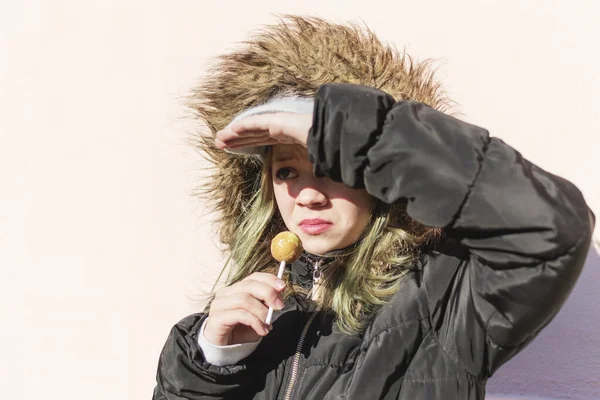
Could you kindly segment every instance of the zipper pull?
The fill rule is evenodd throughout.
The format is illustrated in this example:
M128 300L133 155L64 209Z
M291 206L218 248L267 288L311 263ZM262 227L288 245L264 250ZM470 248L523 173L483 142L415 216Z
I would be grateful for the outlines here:
M317 291L321 282L321 272L320 268L322 260L318 260L320 261L315 262L313 266L313 284L311 292L311 297L314 301L315 300L317 296Z

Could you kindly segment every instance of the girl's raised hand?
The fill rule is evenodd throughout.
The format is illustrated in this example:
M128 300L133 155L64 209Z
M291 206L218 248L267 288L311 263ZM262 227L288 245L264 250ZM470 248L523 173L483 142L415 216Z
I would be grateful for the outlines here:
M285 113L281 112L248 116L232 124L228 127L218 132L215 139L215 145L220 149L227 149L258 146L272 145L281 143L286 144L299 144L306 148L308 132L312 124L312 114Z
M211 304L208 317L204 331L205 338L212 344L221 346L253 342L269 333L269 328L265 323L269 305L276 310L282 309L284 305L280 293L285 288L285 283L272 274L256 272L241 281L218 290Z

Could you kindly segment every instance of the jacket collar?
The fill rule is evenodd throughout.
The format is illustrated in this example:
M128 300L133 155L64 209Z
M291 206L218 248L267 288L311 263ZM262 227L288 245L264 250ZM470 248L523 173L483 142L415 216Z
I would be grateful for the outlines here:
M319 255L304 251L298 260L292 263L291 268L291 278L293 282L304 288L310 289L313 284L313 273L317 264L319 269L325 268L336 259L352 250L357 245L354 244L341 249L330 251L323 255Z

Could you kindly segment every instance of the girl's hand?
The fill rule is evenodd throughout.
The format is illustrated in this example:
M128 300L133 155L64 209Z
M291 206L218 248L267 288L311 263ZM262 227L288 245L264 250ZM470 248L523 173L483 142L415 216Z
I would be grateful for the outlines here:
M266 336L271 329L265 323L269 306L276 310L282 309L284 305L280 293L285 287L285 283L272 274L257 272L250 275L245 279L230 286L218 290L209 310L209 314L204 331L204 336L211 344L223 346L257 341L261 336Z
M281 143L286 144L299 144L306 148L308 132L312 124L312 114L308 114L282 113L273 113L254 115L244 118L236 122L226 129L217 132L215 144L219 149L248 147L272 145Z

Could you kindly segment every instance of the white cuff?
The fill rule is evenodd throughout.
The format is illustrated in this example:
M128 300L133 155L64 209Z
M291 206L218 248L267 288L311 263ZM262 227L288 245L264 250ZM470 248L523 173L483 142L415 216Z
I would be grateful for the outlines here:
M206 361L217 366L223 366L234 365L239 361L249 356L256 348L263 338L261 338L255 342L237 344L222 346L212 344L205 338L204 333L205 326L208 318L202 324L198 337L198 343L203 352Z

